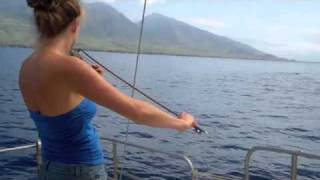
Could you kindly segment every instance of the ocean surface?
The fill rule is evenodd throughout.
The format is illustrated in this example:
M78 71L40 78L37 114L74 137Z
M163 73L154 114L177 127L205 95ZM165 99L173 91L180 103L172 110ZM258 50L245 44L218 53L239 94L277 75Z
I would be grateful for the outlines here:
M202 176L198 179L209 179L211 174L242 177L245 157L248 149L254 146L275 146L295 150L299 150L320 155L320 64L312 63L280 62L228 59L229 60L206 58L151 55L142 55L139 64L137 83L137 87L177 112L187 111L195 115L202 127L208 131L209 135L196 135L192 131L181 133L165 129L156 129L129 123L128 142L134 143L168 152L182 154L189 156ZM37 133L34 125L23 103L18 86L18 74L21 63L31 53L31 49L0 48L0 147L11 147L33 143L37 138ZM164 155L144 152L131 147L119 146L120 164L125 170L144 179L190 179L190 172L185 161ZM0 180L36 179L36 166L34 149L0 154ZM291 156L262 152L258 152L253 157L251 169L251 176L253 180L289 179ZM99 132L106 155L108 171L112 175L111 163L112 144L104 138L108 137L125 141L127 120L103 107L99 107L98 114L94 122ZM136 55L130 54L104 53L91 52L101 62L128 81L132 82ZM320 162L303 158L299 158L298 172L300 180L320 179ZM115 86L125 93L131 95L131 90L119 81L112 78L111 74L105 73L106 78ZM136 94L139 99L146 99Z

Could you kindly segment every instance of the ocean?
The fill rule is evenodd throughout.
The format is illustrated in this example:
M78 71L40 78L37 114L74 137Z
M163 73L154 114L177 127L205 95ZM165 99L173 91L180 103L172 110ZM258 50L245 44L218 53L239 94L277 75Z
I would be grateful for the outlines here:
M320 154L320 64L314 63L266 61L191 57L159 55L141 55L138 71L137 82L137 87L178 113L184 111L192 113L197 119L200 125L209 132L209 135L198 135L192 132L181 133L166 129L156 129L132 123L129 123L128 142L168 152L187 155L201 174L217 174L227 176L243 177L244 160L247 152L252 146L274 146L292 150L301 150L309 153ZM23 61L32 51L31 49L13 48L0 48L0 147L13 147L33 143L37 138L37 132L24 104L18 87L18 75L20 66ZM120 165L127 171L144 179L190 179L190 172L187 165L184 161L160 154L153 154L130 147L119 146ZM289 179L291 156L264 152L258 152L253 156L251 168L251 180ZM112 175L112 144L104 138L112 138L125 141L127 120L103 107L99 107L97 116L94 121L99 133L107 159L106 163L108 171ZM0 154L0 179L36 179L36 166L34 149ZM136 55L128 54L97 52L90 52L97 59L129 82L133 81L134 68ZM320 162L299 157L298 171L299 179L307 180L320 179ZM105 78L123 92L130 95L132 90L106 72ZM136 93L136 98L146 99Z

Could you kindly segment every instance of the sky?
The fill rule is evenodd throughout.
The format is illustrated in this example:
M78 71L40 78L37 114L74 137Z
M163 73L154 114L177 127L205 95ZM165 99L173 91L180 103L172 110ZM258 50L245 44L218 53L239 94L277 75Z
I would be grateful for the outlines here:
M195 0L148 0L147 14L158 13L171 17L219 35L225 36L230 38L252 46L262 51L286 58L305 61L320 61L320 0ZM134 21L140 21L144 0L81 0L84 2L106 2L124 14L130 19Z

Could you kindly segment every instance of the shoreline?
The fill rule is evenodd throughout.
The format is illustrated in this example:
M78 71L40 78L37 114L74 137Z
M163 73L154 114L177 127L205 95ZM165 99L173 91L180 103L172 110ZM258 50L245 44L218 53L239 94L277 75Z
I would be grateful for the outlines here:
M228 59L249 60L264 61L283 62L305 62L303 61L292 60L286 59L281 60L273 59L256 59L252 58L234 57L228 57L216 56L196 55L187 54L171 53L151 52L141 52L141 54L150 55L157 55L168 56L187 57L192 57L205 58L224 59ZM137 54L137 52L130 51L112 50L107 50L88 48L80 48L76 46L74 49L82 49L95 52L99 52L116 53L135 54ZM30 45L22 45L4 44L0 44L0 48L34 48Z

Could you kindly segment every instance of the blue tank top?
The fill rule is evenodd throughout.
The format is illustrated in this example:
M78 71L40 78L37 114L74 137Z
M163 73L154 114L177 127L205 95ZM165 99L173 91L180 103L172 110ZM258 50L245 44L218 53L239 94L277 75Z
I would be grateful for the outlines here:
M103 153L96 130L91 121L96 114L96 104L85 98L76 108L62 115L54 116L46 116L42 115L38 112L29 111L31 117L34 121L39 132L39 136L42 142L42 156L43 160L71 164L75 164L98 165L104 163L104 157Z

